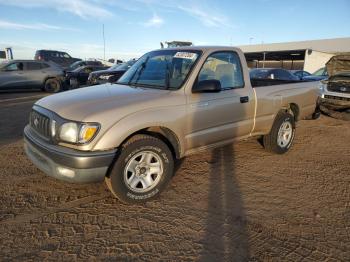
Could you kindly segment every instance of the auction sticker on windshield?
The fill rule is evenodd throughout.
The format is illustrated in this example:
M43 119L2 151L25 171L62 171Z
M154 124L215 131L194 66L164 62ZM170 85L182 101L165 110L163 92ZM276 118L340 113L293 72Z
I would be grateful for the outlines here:
M185 52L177 52L174 56L174 58L178 58L187 59L193 60L197 58L198 54L197 53Z

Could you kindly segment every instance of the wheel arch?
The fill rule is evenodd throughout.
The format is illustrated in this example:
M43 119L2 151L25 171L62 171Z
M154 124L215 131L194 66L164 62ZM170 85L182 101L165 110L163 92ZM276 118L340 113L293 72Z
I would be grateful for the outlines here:
M62 82L60 78L55 76L46 76L44 79L44 80L42 84L44 88L45 86L45 84L47 80L52 79L57 79L60 83L61 85L62 83Z
M181 147L180 142L176 134L170 129L166 127L160 126L151 126L139 130L134 132L124 139L121 145L125 144L130 138L138 134L144 134L156 137L163 141L169 148L176 159L179 159L181 156Z
M287 106L282 107L280 111L282 111L292 114L294 118L295 122L297 122L299 120L300 112L299 106L295 103L290 103L286 105Z

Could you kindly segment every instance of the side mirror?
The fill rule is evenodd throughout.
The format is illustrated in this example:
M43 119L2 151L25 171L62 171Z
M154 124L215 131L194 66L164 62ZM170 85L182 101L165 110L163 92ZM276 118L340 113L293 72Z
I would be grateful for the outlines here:
M198 82L193 86L192 91L192 93L207 93L220 92L221 90L221 85L220 81L216 80L203 80Z

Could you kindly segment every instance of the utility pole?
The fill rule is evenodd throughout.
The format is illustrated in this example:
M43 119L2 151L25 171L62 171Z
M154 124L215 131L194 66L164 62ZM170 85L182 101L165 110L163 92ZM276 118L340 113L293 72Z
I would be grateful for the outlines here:
M102 26L103 43L104 49L104 54L103 59L106 60L105 57L105 37L104 24Z

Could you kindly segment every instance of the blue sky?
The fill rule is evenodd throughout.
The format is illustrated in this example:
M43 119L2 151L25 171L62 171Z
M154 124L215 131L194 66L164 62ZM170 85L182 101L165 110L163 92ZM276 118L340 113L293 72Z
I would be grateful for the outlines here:
M223 0L219 1L211 0L114 0L0 0L0 48L7 46L13 47L16 58L32 58L36 49L47 49L64 50L74 56L84 58L103 57L102 23L105 25L106 45L106 58L119 58L126 59L139 56L147 51L159 48L160 41L175 40L187 40L199 45L238 45L293 41L343 37L350 37L350 0L287 0Z

